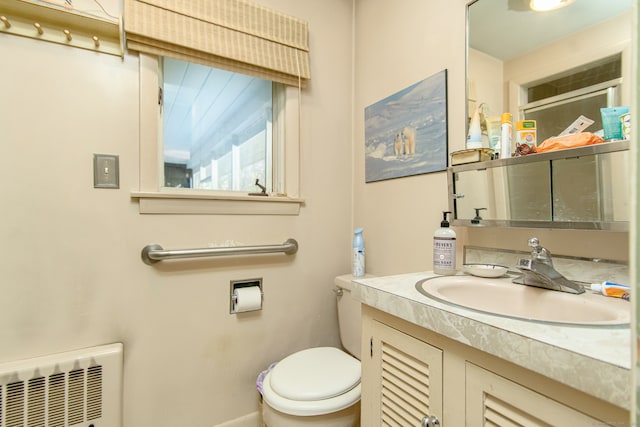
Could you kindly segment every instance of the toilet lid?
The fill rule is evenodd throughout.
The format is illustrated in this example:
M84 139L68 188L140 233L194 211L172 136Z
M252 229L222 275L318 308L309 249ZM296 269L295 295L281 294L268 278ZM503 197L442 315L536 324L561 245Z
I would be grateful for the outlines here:
M270 388L280 396L290 400L305 401L328 399L342 394L358 385L361 377L361 368L360 361L337 348L329 347L319 347L303 350L293 354L280 361L273 369L270 374Z

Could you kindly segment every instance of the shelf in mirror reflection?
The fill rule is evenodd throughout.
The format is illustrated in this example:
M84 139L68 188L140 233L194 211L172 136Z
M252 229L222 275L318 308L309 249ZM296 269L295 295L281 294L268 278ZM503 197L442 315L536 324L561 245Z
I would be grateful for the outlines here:
M578 229L604 229L616 231L628 231L629 211L629 141L618 141L591 146L508 159L495 160L462 165L449 168L450 209L454 212L453 225L485 226L539 227ZM481 217L476 214L481 207Z

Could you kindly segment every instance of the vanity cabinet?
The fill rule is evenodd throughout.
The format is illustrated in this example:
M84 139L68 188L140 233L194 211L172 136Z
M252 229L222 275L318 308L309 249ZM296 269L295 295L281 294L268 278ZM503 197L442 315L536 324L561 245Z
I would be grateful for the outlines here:
M362 425L368 426L383 425L418 426L424 417L431 416L441 417L442 409L443 376L442 369L442 350L375 320L363 324L364 336L369 337L367 357L363 357L363 378L362 401L370 404L362 414Z
M371 426L393 425L402 426L421 426L421 420L426 416L436 416L442 427L498 425L543 426L618 426L629 425L630 415L628 411L567 386L554 380L488 354L363 304L362 369L362 425ZM450 334L458 334L455 329Z
M500 425L543 426L549 425L556 426L603 426L608 425L599 420L514 382L495 374L468 361L465 368L466 372L466 400L465 409L468 425Z

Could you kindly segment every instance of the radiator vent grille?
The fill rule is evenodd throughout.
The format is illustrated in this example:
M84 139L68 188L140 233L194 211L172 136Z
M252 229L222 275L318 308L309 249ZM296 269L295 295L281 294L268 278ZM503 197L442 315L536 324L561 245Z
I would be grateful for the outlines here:
M0 364L0 427L86 427L88 422L99 422L100 427L121 427L122 344L114 344L106 346L15 362Z
M68 399L69 423L70 425L74 425L84 421L84 397L85 393L84 384L84 370L74 370L69 373L68 383L69 387Z
M45 399L46 395L45 378L41 376L30 380L29 379L28 386L27 406L29 416L27 426L30 427L45 427Z
M87 392L87 420L90 421L95 420L100 418L102 414L102 366L93 366L88 369Z
M49 427L64 427L64 394L65 382L63 373L57 373L49 377L49 396L48 411Z
M6 423L7 427L19 427L23 424L24 414L24 406L22 402L24 398L24 383L21 381L7 384L6 389L7 398L6 409Z

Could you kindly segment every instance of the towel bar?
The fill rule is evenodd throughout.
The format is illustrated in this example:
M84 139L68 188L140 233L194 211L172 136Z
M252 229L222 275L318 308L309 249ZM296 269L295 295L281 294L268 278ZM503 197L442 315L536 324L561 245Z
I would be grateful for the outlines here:
M160 245L154 244L149 244L142 249L141 255L142 261L146 264L151 265L160 261L168 259L173 259L220 256L237 255L263 254L283 252L288 255L296 253L298 249L298 242L294 239L288 239L283 244L277 245L267 245L228 247L219 247L192 249L170 250L163 249Z

